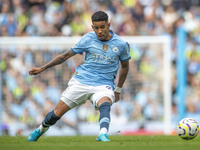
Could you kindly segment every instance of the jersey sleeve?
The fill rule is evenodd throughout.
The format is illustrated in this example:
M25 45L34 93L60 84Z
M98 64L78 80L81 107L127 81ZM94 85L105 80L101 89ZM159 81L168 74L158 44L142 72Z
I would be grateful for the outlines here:
M120 61L129 61L127 60L131 59L130 52L130 47L128 43L129 42L126 42L123 48L123 49L120 54Z
M88 40L89 42L88 37L87 35L84 35L75 46L71 48L72 53L77 54L81 54L86 51L86 46L88 45L88 41L87 43Z

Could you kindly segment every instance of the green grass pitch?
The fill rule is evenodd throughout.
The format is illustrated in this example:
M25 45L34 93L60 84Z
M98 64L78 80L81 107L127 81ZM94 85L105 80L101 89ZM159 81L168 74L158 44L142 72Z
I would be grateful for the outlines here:
M96 136L67 136L51 137L44 136L40 138L37 142L26 142L27 137L21 136L12 137L6 136L0 136L0 150L191 150L200 149L200 136L197 136L195 139L187 141L182 139L177 136L123 136L117 135L119 136L109 136L110 141L112 142L97 142L96 140Z

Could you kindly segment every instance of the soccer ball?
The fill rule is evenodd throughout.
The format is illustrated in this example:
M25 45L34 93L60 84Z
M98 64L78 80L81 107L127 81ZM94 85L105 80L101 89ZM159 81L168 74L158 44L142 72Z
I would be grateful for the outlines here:
M197 122L192 118L186 118L182 119L179 123L177 127L177 133L179 137L186 140L190 140L195 138L198 134L199 130L199 126Z

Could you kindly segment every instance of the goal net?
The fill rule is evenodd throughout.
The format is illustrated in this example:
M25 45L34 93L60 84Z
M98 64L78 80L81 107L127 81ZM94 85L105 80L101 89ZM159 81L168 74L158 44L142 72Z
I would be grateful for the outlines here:
M41 74L34 77L28 75L28 71L33 67L40 67L62 52L67 51L79 41L80 37L2 37L0 40L0 48L1 60L0 65L1 71L0 75L1 79L0 87L1 107L1 123L3 127L2 133L12 135L21 134L26 135L40 124L47 112L54 108L59 99L62 92L67 86L67 84L74 72L76 67L84 62L84 56L78 55L71 58L62 64L47 70ZM170 39L166 36L135 36L125 37L121 37L130 44L131 52L131 56L129 73L121 95L121 101L113 105L111 111L111 117L110 134L139 134L148 133L153 134L157 133L162 134L171 134L172 130L171 123L171 86L170 55ZM88 101L86 103L74 109L67 113L62 118L47 135L74 135L78 134L87 135L97 134L99 129L98 124L99 114Z

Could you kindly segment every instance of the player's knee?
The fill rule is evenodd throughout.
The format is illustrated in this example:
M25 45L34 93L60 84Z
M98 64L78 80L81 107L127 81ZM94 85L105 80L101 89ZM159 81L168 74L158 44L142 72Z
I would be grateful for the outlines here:
M112 105L112 101L108 98L106 97L104 98L103 98L98 101L98 105L96 106L100 107L102 104L106 103L110 103L110 105Z

